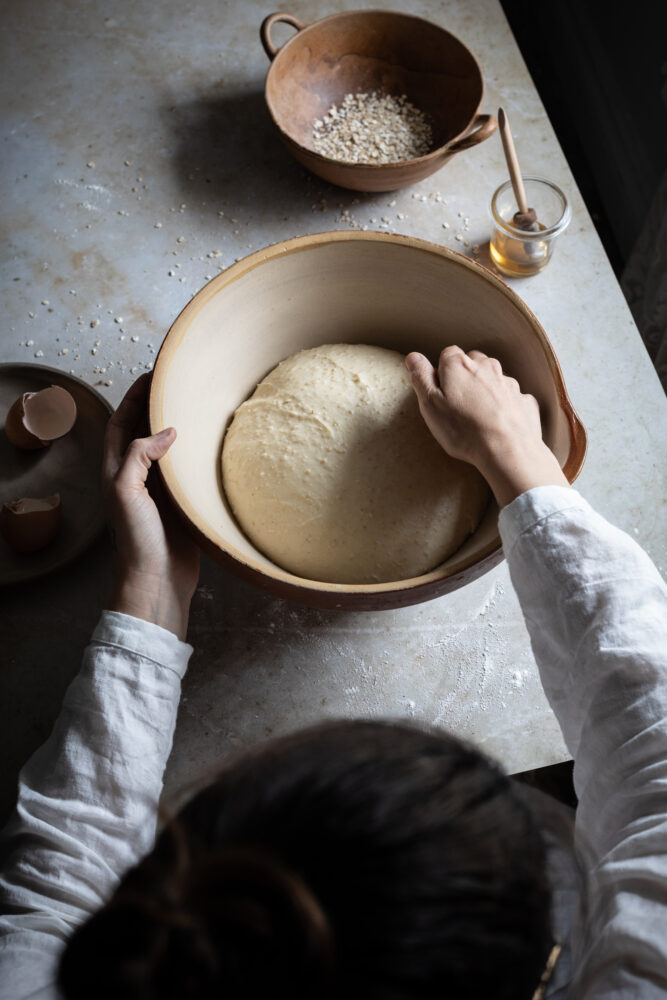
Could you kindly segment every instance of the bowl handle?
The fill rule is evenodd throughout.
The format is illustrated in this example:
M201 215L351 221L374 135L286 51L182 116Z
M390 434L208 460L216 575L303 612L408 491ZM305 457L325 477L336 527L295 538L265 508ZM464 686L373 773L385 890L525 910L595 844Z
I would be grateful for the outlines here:
M447 151L452 154L471 147L483 141L492 135L497 129L497 120L494 115L484 114L478 114L474 120L472 130L459 140L447 147Z
M271 39L270 35L273 25L278 22L284 22L294 27L300 32L306 25L296 17L286 12L275 12L265 18L260 28L260 38L265 51L269 59L272 61L278 52L280 47L276 46Z
M587 435L584 427L576 413L567 399L567 404L566 414L570 427L571 442L569 455L563 468L563 473L571 484L575 481L583 465L587 449Z

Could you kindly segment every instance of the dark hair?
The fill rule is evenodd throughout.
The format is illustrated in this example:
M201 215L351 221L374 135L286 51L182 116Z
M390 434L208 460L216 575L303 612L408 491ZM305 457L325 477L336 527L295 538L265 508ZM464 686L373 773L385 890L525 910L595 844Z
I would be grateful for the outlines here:
M545 848L538 824L514 783L478 751L441 732L385 722L341 722L323 725L271 743L240 759L193 799L162 832L153 851L123 879L110 901L71 937L60 965L59 984L67 1000L160 1000L217 997L252 1000L279 994L291 999L404 1000L408 998L530 1000L551 945Z

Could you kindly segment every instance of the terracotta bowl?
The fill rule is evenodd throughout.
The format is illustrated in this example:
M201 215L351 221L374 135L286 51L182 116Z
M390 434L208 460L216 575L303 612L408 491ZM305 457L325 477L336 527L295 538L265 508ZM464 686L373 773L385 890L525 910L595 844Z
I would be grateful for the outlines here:
M439 596L480 576L502 558L495 505L491 505L478 529L454 555L431 572L416 578L374 585L340 585L299 578L276 566L251 545L238 526L225 499L221 481L221 451L225 430L236 408L277 363L301 349L332 342L363 342L401 351L419 350L436 362L442 347L454 342L467 350L477 348L499 358L505 369L540 402L545 438L572 482L584 460L586 435L569 401L557 358L541 326L522 300L498 277L462 255L417 238L381 233L330 232L291 239L255 253L229 268L199 291L173 323L158 354L150 395L150 424L153 432L174 424L178 438L160 465L164 483L202 548L223 566L276 595L320 608L387 609L418 603Z
M410 185L440 169L453 155L488 138L498 126L494 116L478 113L484 96L483 74L474 56L454 35L433 23L411 15L379 10L337 13L307 26L290 14L281 12L268 15L260 29L261 41L272 63L267 75L265 93L267 105L286 146L301 164L333 184L361 191L388 191ZM347 164L315 153L312 136L312 123L348 93L374 91L400 96L404 93L415 106L428 113L434 122L434 149L427 155L390 164ZM278 49L270 33L276 22L282 21L296 28L298 33Z

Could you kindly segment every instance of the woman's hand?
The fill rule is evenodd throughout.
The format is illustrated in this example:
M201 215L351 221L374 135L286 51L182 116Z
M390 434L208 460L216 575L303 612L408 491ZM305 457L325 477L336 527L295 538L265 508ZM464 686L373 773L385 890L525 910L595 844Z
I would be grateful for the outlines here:
M440 355L437 373L426 357L416 352L407 355L406 363L423 417L432 434L449 455L473 464L487 480L500 506L504 506L528 489L540 485L569 485L554 455L542 440L539 408L534 396L522 393L515 379L505 376L498 361L479 351L463 352L458 346L448 346Z
M146 485L152 463L164 456L176 437L175 428L168 428L154 436L145 436L147 395L151 377L148 373L139 378L129 390L107 425L103 467L103 488L106 511L114 548L115 585L110 608L157 624L185 639L190 603L199 577L199 550L186 534L166 498L160 494L159 481L151 482L151 492Z

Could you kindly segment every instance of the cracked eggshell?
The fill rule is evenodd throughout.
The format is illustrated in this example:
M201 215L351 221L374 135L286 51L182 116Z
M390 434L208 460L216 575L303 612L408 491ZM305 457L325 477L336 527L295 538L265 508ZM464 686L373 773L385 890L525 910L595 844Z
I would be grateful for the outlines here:
M55 538L60 525L62 510L60 495L55 494L45 498L23 498L4 504L0 510L0 533L11 548L19 552L35 552L45 547Z
M47 446L52 441L68 433L74 425L77 415L77 408L74 399L68 391L59 386L53 385L37 392L25 393L12 404L5 421L5 432L11 443L20 448L32 450Z

